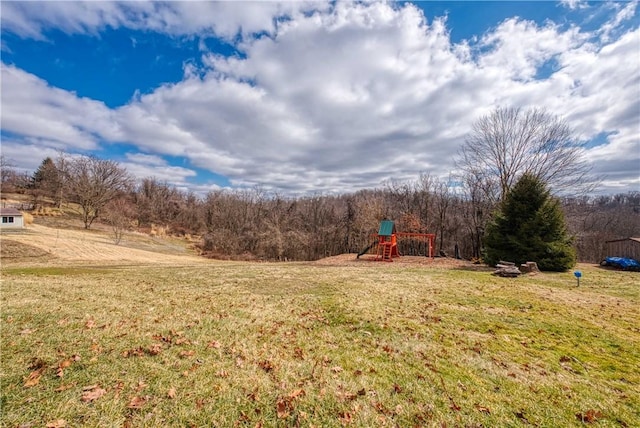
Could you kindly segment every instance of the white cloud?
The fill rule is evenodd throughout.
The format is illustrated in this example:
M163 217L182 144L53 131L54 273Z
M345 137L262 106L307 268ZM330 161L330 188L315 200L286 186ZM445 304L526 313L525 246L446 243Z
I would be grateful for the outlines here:
M50 142L53 148L69 147L75 149L88 150L97 148L99 137L114 140L120 136L119 127L113 118L113 113L102 102L78 97L73 93L49 86L45 81L13 66L2 63L0 70L1 75L2 129L29 138L37 138Z
M271 33L275 31L274 18L289 16L315 9L328 7L327 3L296 1L279 2L265 1L252 2L250 7L244 2L223 1L219 2L207 1L177 1L167 2L145 1L112 2L94 1L46 1L28 2L3 2L1 21L3 29L25 37L40 39L46 39L46 31L52 28L60 30L68 34L97 34L106 28L124 28L156 31L174 35L213 34L232 41L237 35L246 36L256 33L264 32Z
M135 177L139 179L150 178L154 178L162 182L166 182L170 184L178 187L186 185L188 179L193 177L197 174L193 170L181 167L166 165L150 165L145 163L131 162L126 161L119 164Z
M560 3L564 6L570 9L581 9L588 8L589 6L587 2L587 0L560 0Z
M601 39L608 42L613 37L613 33L619 30L620 26L627 21L632 20L636 15L636 11L638 3L637 1L630 1L626 3L620 3L625 6L621 7L619 3L612 3L613 7L618 10L613 19L602 25L599 32Z
M149 178L153 178L161 182L165 182L180 189L187 189L190 185L187 181L198 174L194 170L183 167L169 165L166 159L160 156L137 152L127 152L125 155L126 160L119 164L139 180Z
M49 157L54 160L60 155L60 152L50 146L40 144L37 142L29 142L22 139L3 138L1 148L2 155L14 165L16 170L30 174L35 171L45 158Z
M549 22L543 28L530 21L523 21L516 18L512 18L503 22L493 31L484 36L479 45L484 48L492 48L490 52L479 55L478 63L481 68L504 73L499 78L530 81L535 78L539 67L546 61L561 53L569 51L581 45L587 37L579 32L576 27L572 27L568 30L561 32L556 24Z
M11 24L25 34L42 35L45 18L68 31L88 31L105 25L144 26L157 31L206 32L211 29L230 37L242 28L243 33L268 30L270 37L244 37L236 46L245 56L226 58L204 53L202 69L187 63L183 81L162 86L116 110L56 88L12 66L3 66L2 128L21 135L67 144L72 148L87 149L101 142L128 142L145 154L129 154L126 166L139 177L152 175L182 185L194 177L194 170L166 165L161 155L185 157L191 165L228 177L234 187L261 185L266 189L290 192L349 191L380 185L384 180L415 178L422 170L446 177L453 167L452 159L474 120L497 106L541 106L566 118L583 140L610 133L607 143L587 151L598 172L618 171L606 185L613 189L619 183L638 187L639 149L640 71L638 57L640 29L623 31L622 23L629 12L620 11L608 22L617 31L587 33L576 26L562 27L550 22L541 26L515 18L506 20L475 42L452 45L444 19L427 20L416 6L379 3L339 3L314 13L299 13L300 5L260 3L254 9L244 4L241 12L234 3L132 3L96 7L109 17L94 23L92 6L83 3L84 14L67 23L68 8L25 25ZM231 20L211 19L214 10ZM275 26L272 16L290 16ZM544 79L538 74L546 66Z
M151 166L165 166L169 163L166 160L159 156L146 154L142 153L133 153L129 152L125 154L127 160L134 163L143 164Z

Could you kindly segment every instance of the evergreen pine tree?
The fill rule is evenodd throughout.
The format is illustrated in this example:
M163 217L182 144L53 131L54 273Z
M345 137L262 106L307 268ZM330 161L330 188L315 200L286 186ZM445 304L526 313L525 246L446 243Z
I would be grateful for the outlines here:
M31 187L36 188L40 188L46 185L51 180L54 170L57 176L57 170L53 161L50 157L46 157L42 162L38 168L34 173L31 179Z
M49 156L42 161L42 162L31 178L30 186L31 192L36 199L43 196L52 198L57 206L59 206L61 197L60 192L62 184L61 178L61 174L53 160Z
M541 270L554 271L566 271L575 264L576 255L570 238L567 233L564 217L558 200L552 197L546 187L545 183L533 175L525 174L507 194L493 220L488 225L485 236L485 261L491 266L501 260L512 261L518 265L530 261L535 261Z

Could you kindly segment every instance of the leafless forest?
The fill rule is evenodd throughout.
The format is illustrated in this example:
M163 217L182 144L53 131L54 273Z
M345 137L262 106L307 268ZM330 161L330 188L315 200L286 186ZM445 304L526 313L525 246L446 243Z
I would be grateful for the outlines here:
M9 167L3 169L3 193L18 192L28 196L31 206L59 206L68 202L76 204L79 218L89 227L94 219L112 225L116 240L120 239L124 230L151 230L152 226L165 228L171 234L201 236L201 250L210 257L270 260L312 260L343 253L360 251L370 243L382 219L394 219L398 231L432 233L436 235L435 253L454 256L456 244L463 259L481 258L483 230L495 206L473 186L461 182L454 186L425 174L408 183L390 182L380 188L339 195L320 194L312 196L294 197L269 193L258 188L232 191L225 190L213 191L202 197L183 191L152 178L136 182L121 174L117 163L105 161L96 171L109 179L109 196L91 199L90 194L101 194L100 188L86 189L86 183L93 180L85 170L85 180L62 180L55 163L46 159L33 177L13 175ZM609 239L640 235L640 192L605 196L583 196L562 199L568 229L574 238L580 261L597 262L603 257L604 242ZM401 254L426 255L425 243L404 240L400 244ZM85 183L84 187L77 186L76 182Z

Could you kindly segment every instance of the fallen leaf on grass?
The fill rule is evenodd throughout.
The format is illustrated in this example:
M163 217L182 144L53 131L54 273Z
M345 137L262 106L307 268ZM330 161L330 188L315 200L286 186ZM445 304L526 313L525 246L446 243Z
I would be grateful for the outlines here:
M40 380L45 369L44 367L38 369L31 372L25 381L24 385L22 385L26 388L32 387L38 384Z
M240 417L236 421L234 424L234 426L240 426L241 424L245 424L250 421L250 419L244 411L241 411L240 413Z
M86 329L91 329L95 327L95 321L94 319L90 319L86 321L85 326Z
M331 371L334 373L339 373L343 371L343 368L339 366L335 366L331 368Z
M122 352L122 356L126 358L134 356L140 356L138 357L144 356L145 352L145 349L141 347L137 347L139 348L128 350L126 350Z
M31 359L28 369L32 370L36 370L45 368L47 366L47 362L37 357L35 357Z
M73 361L71 359L67 359L62 361L58 364L58 367L63 369L68 367L71 366L71 365Z
M382 346L383 351L390 355L394 354L396 351L395 349L388 345L383 345L385 346Z
M339 419L342 425L347 425L352 423L352 418L353 420L352 414L349 412L340 412L339 415Z
M527 423L529 423L529 422L524 412L524 410L519 411L515 412L516 417Z
M135 397L132 397L127 406L127 408L132 409L139 409L143 407L145 405L149 398L149 396L142 397L138 396L133 396Z
M590 410L586 410L588 411L584 413L577 413L576 416L577 419L584 423L591 423L595 422L599 419L602 418L603 414L599 411L591 409Z
M62 361L58 364L58 366L56 372L56 376L62 378L64 375L64 369L70 367L73 361L71 359L67 359Z
M161 334L156 334L151 337L155 340L159 340L167 343L171 343L172 341L171 337L169 336L165 336Z
M122 381L118 381L115 386L114 388L115 394L115 396L117 399L124 388L124 382Z
M74 387L76 386L76 382L69 384L63 384L61 385L53 391L57 392L61 392Z
M277 416L279 419L283 419L287 418L290 414L290 402L282 398L278 400L276 404Z
M263 369L266 373L273 371L274 367L272 363L271 362L267 360L263 360L263 361L258 362L258 366Z
M208 348L210 348L219 349L221 346L220 342L219 342L215 340L213 341L212 341L208 344Z
M305 393L304 389L296 389L289 394L288 397L292 399L296 399L297 398L305 395Z
M190 357L194 355L195 355L195 351L191 350L192 351L181 351L179 354L179 356L183 358Z
M483 406L476 404L476 406L475 406L477 410L483 413L490 414L491 414L491 412L489 408L485 406Z
M373 405L375 409L379 412L383 414L390 414L390 412L389 410L382 402L376 401Z
M201 398L196 400L196 409L200 410L201 409L203 408L206 403L206 400Z
M100 398L108 392L105 389L101 388L97 385L93 385L88 387L83 388L83 393L81 399L84 402L91 402Z
M167 397L171 399L174 399L176 396L176 389L172 387L172 389L171 387L167 393Z
M67 426L67 422L63 419L59 419L54 421L49 422L46 424L46 428L64 428Z
M25 329L20 332L21 335L27 335L31 334L34 330L32 329Z
M302 348L298 347L297 346L294 350L294 357L301 360L304 360L304 352Z
M341 401L351 401L356 399L358 395L350 392L346 392L338 391L337 390L336 395Z
M138 392L147 387L149 385L142 380L140 380L137 385L135 389L136 392Z

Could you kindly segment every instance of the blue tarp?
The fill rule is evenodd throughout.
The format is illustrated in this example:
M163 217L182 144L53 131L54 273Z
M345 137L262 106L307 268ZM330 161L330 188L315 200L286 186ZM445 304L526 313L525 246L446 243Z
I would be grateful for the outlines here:
M614 266L622 269L629 270L640 270L640 263L634 259L629 258L617 257L607 257L602 264L606 266Z

